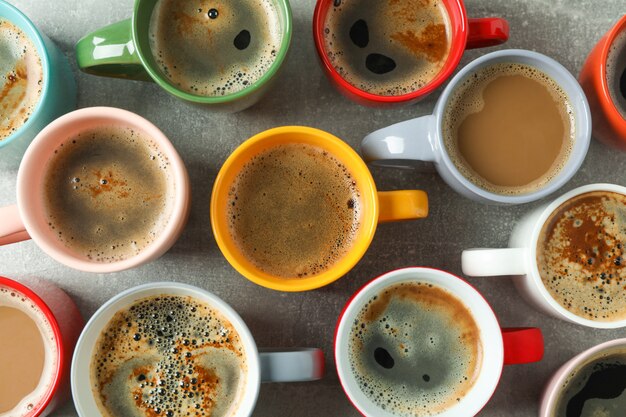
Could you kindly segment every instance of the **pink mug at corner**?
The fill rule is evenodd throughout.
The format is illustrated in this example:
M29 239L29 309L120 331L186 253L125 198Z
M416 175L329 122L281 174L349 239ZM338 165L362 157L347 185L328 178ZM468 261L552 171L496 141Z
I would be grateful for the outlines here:
M160 257L174 244L186 224L190 202L190 187L187 172L183 162L173 145L157 127L142 117L126 110L108 107L92 107L74 111L59 118L50 124L39 133L27 150L20 165L17 177L17 205L0 208L0 246L21 241L31 238L43 251L62 264L82 271L98 273L117 272L144 264ZM49 227L42 198L47 170L46 162L50 159L56 147L69 138L88 129L101 125L130 127L143 133L154 141L169 160L174 180L173 192L174 194L173 205L168 223L152 243L136 255L119 261L106 263L93 261L73 252L58 239Z

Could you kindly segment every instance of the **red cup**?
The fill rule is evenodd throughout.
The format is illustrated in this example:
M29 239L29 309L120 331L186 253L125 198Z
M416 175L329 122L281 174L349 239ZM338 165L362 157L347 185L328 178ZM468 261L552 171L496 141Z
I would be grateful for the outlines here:
M84 321L76 305L68 295L56 286L48 282L34 278L27 278L19 282L0 276L0 288L4 288L19 297L23 297L31 302L41 314L51 329L54 354L44 360L52 362L49 371L50 375L46 375L46 365L44 365L44 374L39 386L33 392L41 391L32 397L32 406L25 409L23 414L16 411L18 416L33 417L42 417L48 415L70 398L69 374L72 356L76 342L84 325ZM7 338L11 336L2 334L0 337Z
M468 19L464 5L461 0L441 0L446 7L450 21L451 39L451 45L448 57L442 69L436 77L423 87L405 95L386 96L369 93L354 86L345 80L335 69L327 55L324 45L324 24L326 15L335 0L317 0L313 21L313 34L316 47L323 69L333 84L343 95L360 104L376 107L391 106L401 104L415 103L428 95L450 77L458 65L465 50L498 45L507 41L509 36L509 26L507 21L499 17Z
M349 334L357 316L365 304L389 286L404 282L424 282L443 288L463 302L471 314L479 329L482 348L482 359L479 365L475 382L461 398L441 412L447 417L470 417L476 415L489 402L499 382L504 365L509 365L536 362L542 359L544 352L544 345L541 331L537 328L501 328L493 311L487 302L477 290L461 278L444 271L431 268L413 267L391 271L369 282L354 294L347 303L339 317L336 328L334 342L335 361L340 382L347 396L357 410L366 417L394 417L392 413L381 408L362 391L353 373L348 353ZM424 410L426 415L435 415L433 410Z
M626 151L626 121L617 109L610 95L606 68L607 60L610 49L616 37L626 29L626 14L599 40L588 56L579 76L580 83L588 99L592 117L593 136L610 146Z

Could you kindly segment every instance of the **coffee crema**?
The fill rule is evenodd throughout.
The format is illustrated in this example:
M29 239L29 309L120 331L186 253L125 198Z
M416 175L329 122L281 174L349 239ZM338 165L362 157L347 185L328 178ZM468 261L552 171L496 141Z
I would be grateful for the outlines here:
M232 238L247 259L262 271L275 276L286 278L305 278L325 272L341 259L352 247L360 225L360 197L353 177L344 164L322 148L302 143L290 143L275 146L259 153L244 165L229 190L229 202L227 214Z
M610 47L606 63L606 79L608 86L610 96L617 109L623 118L626 119L626 31L621 31L615 38Z
M54 382L55 372L58 365L58 351L52 327L42 311L27 297L14 289L6 287L0 287L0 416L19 417L30 415L33 409L38 406Z
M202 96L222 96L238 92L256 83L271 67L281 46L283 33L280 12L274 0L218 0L210 3L198 0L157 0L152 13L149 30L150 46L153 57L164 76L176 87L191 94Z
M623 417L626 409L626 347L616 347L600 353L589 359L570 374L559 389L560 391L554 408L551 413L551 417Z
M446 290L433 284L418 281L395 284L383 289L363 306L352 324L350 331L348 352L352 373L361 390L374 404L393 415L415 417L436 415L452 408L471 390L478 377L483 359L482 346L480 331L470 311L458 298Z
M593 321L608 322L626 319L626 293L624 289L626 282L626 261L624 257L624 246L626 242L626 196L608 191L594 191L573 197L554 210L542 228L537 245L537 263L543 284L553 298L564 308L576 315Z
M439 74L448 58L451 42L450 24L446 6L439 0L337 0L328 9L324 24L324 44L325 52L334 68L347 82L360 89L376 95L389 96L408 94L421 88L429 83Z
M575 141L575 123L573 111L567 95L560 86L545 73L534 67L525 64L509 63L497 63L478 70L466 78L451 95L445 109L442 123L444 144L449 157L461 174L476 185L490 192L507 195L518 195L542 189L558 175L570 156Z
M26 123L34 111L40 99L43 83L43 66L39 55L35 46L28 36L18 27L6 19L0 17L0 141L10 136Z
M70 138L57 147L46 169L44 189L44 206L50 228L71 251L94 262L116 262L132 257L146 248L157 238L167 225L173 206L174 182L169 160L156 143L142 132L121 126L98 126Z
M90 366L92 390L102 417L150 417L161 416L222 417L234 415L245 391L247 370L246 353L240 337L230 321L217 310L205 302L188 296L158 295L138 300L128 307L117 312L103 329L94 349Z

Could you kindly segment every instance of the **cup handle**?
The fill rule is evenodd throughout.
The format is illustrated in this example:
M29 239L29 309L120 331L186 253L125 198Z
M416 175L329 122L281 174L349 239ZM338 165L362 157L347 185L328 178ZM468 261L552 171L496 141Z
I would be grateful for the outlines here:
M260 349L261 382L291 382L319 380L323 377L325 369L324 355L321 349L313 348L302 348L298 349Z
M462 271L467 276L495 276L524 275L527 273L526 262L527 250L524 248L505 248L503 249L470 249L462 252Z
M0 246L19 242L30 239L30 237L26 230L21 218L17 205L8 206L0 208Z
M378 191L379 207L379 215L378 222L381 223L416 219L428 217L428 198L426 192L419 190L398 190L396 191Z
M542 333L539 328L506 328L502 329L502 333L504 349L504 364L508 365L529 363L541 361L544 354L544 342Z
M468 19L468 36L466 46L467 49L472 49L499 45L506 42L509 37L509 25L506 19L494 17L488 18L472 18Z
M76 57L79 68L86 73L102 76L135 80L152 81L151 77L145 70L140 59L132 37L132 25L131 18L99 29L83 38L76 43Z

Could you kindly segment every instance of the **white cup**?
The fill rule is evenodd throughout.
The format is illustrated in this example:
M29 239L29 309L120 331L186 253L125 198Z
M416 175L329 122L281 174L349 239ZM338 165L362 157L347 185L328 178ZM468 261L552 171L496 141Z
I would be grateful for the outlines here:
M375 131L364 138L361 145L361 152L365 160L377 165L403 167L412 167L418 161L432 162L445 182L459 193L478 202L501 204L519 204L538 200L554 192L564 185L579 169L586 155L591 137L591 115L586 97L577 80L569 71L556 61L542 54L525 50L503 50L487 54L466 65L449 83L438 100L432 115L423 116L403 122ZM498 63L517 63L529 65L544 72L560 85L568 97L574 114L575 124L575 134L574 145L568 160L558 174L545 186L529 193L517 195L506 195L490 192L474 184L459 171L447 153L443 136L443 126L445 110L451 96L463 81L480 69Z
M468 417L476 415L487 403L492 396L500 379L504 365L534 362L542 359L544 346L541 331L537 328L501 329L495 314L488 303L476 289L460 278L447 272L429 268L413 267L396 270L385 274L371 281L355 293L345 306L338 320L335 337L335 359L340 382L346 394L356 409L364 416L379 417L394 417L394 414L382 409L363 393L354 375L349 358L349 337L353 323L365 304L385 288L401 282L427 282L446 289L463 302L470 311L480 331L482 350L482 359L477 379L467 394L456 404L436 417Z
M162 295L189 296L207 303L221 313L233 326L240 337L245 352L247 373L246 384L238 407L232 417L251 416L256 403L261 382L279 382L310 381L322 378L324 371L324 358L321 349L286 349L281 351L269 349L260 353L248 328L236 311L214 294L199 288L185 284L170 282L161 282L142 285L127 290L112 298L96 311L85 327L77 343L72 362L71 375L72 394L77 412L82 417L93 417L101 415L98 408L90 382L90 365L94 347L101 333L115 313L146 297Z
M574 323L589 327L610 329L626 326L626 319L612 322L595 321L576 315L559 304L550 294L543 283L537 264L537 244L542 228L550 216L561 204L578 195L594 191L610 191L626 195L626 187L610 184L592 184L577 188L563 195L550 203L540 206L523 217L514 228L509 241L509 248L501 249L470 249L462 252L462 269L464 274L468 276L513 276L515 285L524 299L541 311L558 318Z

